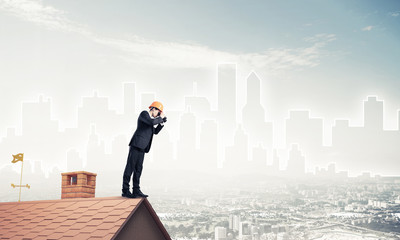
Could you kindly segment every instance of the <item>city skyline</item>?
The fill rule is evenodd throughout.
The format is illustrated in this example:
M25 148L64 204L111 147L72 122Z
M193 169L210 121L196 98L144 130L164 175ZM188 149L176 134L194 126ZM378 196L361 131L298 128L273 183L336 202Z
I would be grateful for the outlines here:
M243 168L243 164L250 165L244 169L251 171L257 168L262 172L271 174L272 165L280 164L280 172L290 169L290 156L293 146L303 155L303 173L316 171L334 162L339 171L348 171L352 177L365 172L382 175L395 175L396 168L389 160L379 160L390 168L380 168L373 165L374 159L362 163L367 169L354 166L346 168L346 161L354 161L360 155L365 157L378 156L382 152L388 154L387 145L391 145L395 148L389 148L394 159L399 155L394 143L400 142L398 129L389 131L383 129L384 115L384 101L369 95L363 102L365 127L350 125L350 120L336 119L332 130L332 145L324 145L323 132L324 118L311 117L312 110L296 109L288 110L289 117L282 119L285 124L284 147L274 141L274 134L282 131L274 128L277 124L264 119L251 117L241 122L237 120L230 125L220 124L229 120L235 112L231 109L220 111L213 111L207 98L197 94L197 84L193 83L192 95L185 95L185 109L180 111L169 111L170 120L165 134L160 134L160 140L156 139L155 153L150 155L151 167L167 167L171 165L178 167L207 171L221 168L233 170ZM37 102L21 102L23 116L20 127L8 128L6 136L1 138L0 145L6 146L1 151L2 158L7 160L7 153L12 149L34 153L26 157L34 162L40 161L46 174L55 166L59 169L67 169L69 162L75 160L74 165L89 168L96 162L96 171L101 171L113 159L119 163L112 166L113 171L118 171L118 167L126 158L127 140L135 127L134 119L140 109L146 108L146 103L155 100L157 92L136 93L136 82L125 82L122 89L124 114L109 107L110 97L102 96L95 89L92 96L82 96L81 105L77 106L75 127L60 129L59 119L52 119L51 98L40 95ZM255 93L249 100L250 109L246 104L241 111L248 112L243 116L266 115L260 100L259 84L261 80L253 70L247 79L249 85L247 89L248 93ZM355 141L361 142L369 136L375 138L375 142L384 142L380 145L375 145L367 155L362 154L363 148L352 150L351 144ZM217 81L225 84L224 89L226 90L231 81L224 80L223 71L236 72L236 64L221 64ZM45 154L46 145L50 145L55 139L66 146L60 145ZM225 95L235 100L236 89L232 88L217 99L223 99ZM40 152L33 150L39 146L28 146L31 141L42 144ZM263 129L264 125L269 126L266 131L254 136L258 129ZM368 135L372 131L379 131L387 135ZM35 140L37 135L46 136L50 139ZM248 131L245 126L251 126L256 129ZM9 165L6 161L2 161L2 167ZM229 76L237 82L235 74ZM19 137L19 150L15 141ZM55 160L51 160L53 156L57 156ZM279 174L275 168L275 175ZM293 161L294 165L300 164Z
M39 117L29 112L28 102L36 102L39 95L51 100L46 107L52 108L44 122L30 128L31 136L39 135L39 128L62 131L52 136L59 141L41 139L36 142L49 147L52 154L42 151L47 159L56 153L66 159L65 151L86 163L86 140L91 130L90 121L98 121L92 132L100 134L98 146L93 141L92 148L103 147L106 154L111 154L113 148L124 154L122 147L112 146L111 139L120 135L114 145L122 144L134 127L128 127L135 115L125 119L120 115L134 108L138 111L147 107L142 103L156 98L162 100L172 120L168 124L172 131L158 137L164 143L149 159L160 159L160 150L180 162L189 155L179 153L179 146L190 143L192 149L210 149L210 154L201 156L215 162L213 155L217 151L217 167L222 167L227 154L234 154L234 141L237 121L248 136L248 148L244 158L260 161L266 154L269 165L274 158L282 161L281 168L285 169L291 143L285 141L299 142L299 149L305 155L306 171L313 172L316 165L324 167L334 160L339 170L347 169L354 171L361 167L384 173L386 168L395 171L398 164L390 160L399 153L391 146L396 145L399 120L400 96L397 91L400 87L400 71L396 63L400 55L398 26L400 19L400 4L394 0L379 4L373 1L326 1L322 3L311 0L299 1L255 1L251 3L236 1L198 1L184 2L173 0L168 3L158 0L146 2L118 0L111 3L86 1L79 4L60 0L0 0L0 86L1 100L0 136L20 135L19 124L30 124L24 114L32 114L32 120ZM373 124L383 125L383 132L371 141L364 139L364 105L369 96L378 96L376 107L383 105L383 121L378 124L371 114L366 114ZM177 141L185 136L179 133L180 111L185 111L189 123L195 117L188 127L197 138L191 142ZM346 148L345 143L363 142L365 151L358 146L352 149ZM212 147L212 131L217 128L217 150ZM73 138L82 144L63 151L61 144L74 145ZM125 99L123 91L136 91L140 95ZM104 114L108 116L108 122L123 121L110 130ZM384 160L387 164L374 166L372 157ZM203 118L208 115L216 121L203 124ZM92 99L94 89L98 95L98 107ZM304 138L306 128L314 134ZM305 125L304 129L296 127L298 121ZM253 121L253 115L261 114L257 121ZM74 131L75 126L84 130L78 133ZM121 92L121 85L133 83L125 88ZM17 143L9 143L11 151ZM79 123L78 116L87 119ZM25 110L21 108L21 102L25 102ZM345 136L341 132L352 132ZM91 112L84 112L87 106Z

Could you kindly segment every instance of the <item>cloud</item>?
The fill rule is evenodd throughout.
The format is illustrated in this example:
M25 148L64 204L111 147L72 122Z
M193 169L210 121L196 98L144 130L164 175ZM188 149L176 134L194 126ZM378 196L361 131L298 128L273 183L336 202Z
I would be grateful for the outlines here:
M375 27L373 26L367 26L361 29L363 31L370 31Z
M75 32L83 34L88 34L89 32L82 26L70 20L65 16L65 12L54 8L50 6L46 6L41 3L41 1L35 0L0 0L0 9L13 15L23 20L35 23L48 29L65 31L66 32Z
M330 42L336 40L336 35L332 34L327 34L323 33L325 34L317 34L311 37L304 38L303 40L307 42L315 43L320 42Z
M124 55L125 60L170 67L181 67L185 68L214 66L216 62L234 62L257 68L266 68L270 70L279 70L297 67L313 67L317 65L320 57L320 50L326 43L334 40L334 35L321 36L314 37L312 45L306 48L288 49L284 49L270 48L265 51L258 53L251 53L237 54L215 50L205 46L192 44L165 42L150 40L135 36L125 40L121 39L97 37L93 41L121 50Z
M327 43L335 40L337 38L332 34L319 34L303 40L310 46L299 48L269 48L262 52L238 54L216 50L199 44L172 42L167 42L145 39L139 36L132 36L125 38L112 38L99 35L95 33L88 27L70 20L65 12L48 5L44 5L40 0L0 0L0 9L14 16L26 21L33 23L51 30L57 31L77 33L85 36L95 42L111 48L118 52L120 58L132 63L179 68L190 68L211 67L220 62L233 62L254 68L262 68L271 72L280 71L287 69L294 68L312 67L317 66L322 55L321 50Z
M394 12L389 12L388 15L394 17L398 17L400 15L400 11L396 11Z

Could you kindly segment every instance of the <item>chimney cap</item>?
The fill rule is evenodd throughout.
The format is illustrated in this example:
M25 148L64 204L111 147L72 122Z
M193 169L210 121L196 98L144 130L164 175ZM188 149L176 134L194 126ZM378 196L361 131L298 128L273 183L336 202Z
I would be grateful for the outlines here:
M84 174L94 176L98 176L96 175L98 174L89 172L83 171L75 171L73 172L61 173L62 176L73 175L80 174Z

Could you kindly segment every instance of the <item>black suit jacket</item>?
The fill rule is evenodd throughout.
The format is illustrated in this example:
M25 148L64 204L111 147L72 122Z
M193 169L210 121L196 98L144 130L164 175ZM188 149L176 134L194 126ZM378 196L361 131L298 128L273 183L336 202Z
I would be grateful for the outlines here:
M142 111L139 116L138 119L137 124L137 128L129 144L129 146L133 146L138 148L142 150L147 153L149 152L151 146L153 135L154 134L158 134L163 127L160 123L163 123L164 121L161 117L151 118L148 111ZM159 125L155 128L154 129L154 125L158 125L157 124Z

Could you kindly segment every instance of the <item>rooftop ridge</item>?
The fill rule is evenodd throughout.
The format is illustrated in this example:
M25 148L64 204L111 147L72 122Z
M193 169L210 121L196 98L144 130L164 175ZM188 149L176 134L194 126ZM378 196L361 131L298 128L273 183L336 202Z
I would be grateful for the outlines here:
M85 198L69 198L63 199L43 200L28 201L14 202L0 202L0 205L12 205L19 204L17 205L26 204L43 203L62 202L67 202L86 201L94 201L113 200L124 200L128 201L133 200L140 200L137 202L139 202L144 199L142 198L127 198L120 196L113 196L109 197L105 197Z

